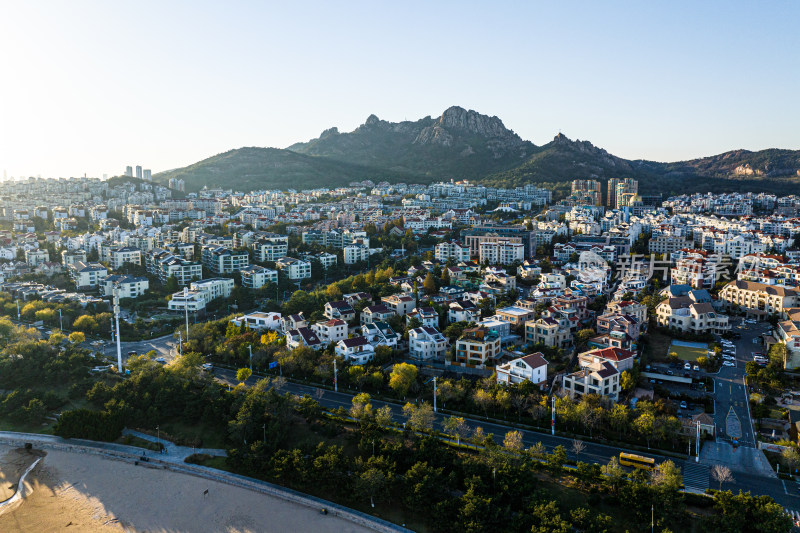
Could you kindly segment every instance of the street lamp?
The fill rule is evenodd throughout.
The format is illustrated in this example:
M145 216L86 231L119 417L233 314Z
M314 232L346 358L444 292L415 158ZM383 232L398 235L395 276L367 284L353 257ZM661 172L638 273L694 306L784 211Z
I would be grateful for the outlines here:
M188 311L188 287L184 287L184 298L185 318L186 330L187 340L188 342L189 336Z
M63 320L62 311L60 308L58 309L60 322L60 328L59 328L63 333Z
M434 390L433 399L433 408L434 412L438 412L437 407L437 378L435 375L434 377L427 381L426 384L432 381L433 383Z
M252 367L252 344L248 345L249 351L249 358L250 368L251 374L253 369Z
M115 319L116 329L116 341L117 349L118 371L121 375L122 372L122 367L121 344L120 338L119 319L120 308L119 303L119 289L114 287L113 296L113 311Z

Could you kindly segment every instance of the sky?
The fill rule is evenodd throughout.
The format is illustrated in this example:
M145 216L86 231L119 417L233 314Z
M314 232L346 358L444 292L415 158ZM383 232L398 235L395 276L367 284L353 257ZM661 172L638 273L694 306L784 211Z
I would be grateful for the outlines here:
M227 1L3 1L0 5L0 168L7 177L117 176L129 165L141 165L155 172L181 167L242 145L282 147L313 138L331 126L350 132L373 113L390 122L438 115L453 104L500 117L508 128L538 145L549 142L559 131L574 139L588 140L622 158L667 161L685 160L735 149L800 148L800 1L551 2L387 1L303 2Z

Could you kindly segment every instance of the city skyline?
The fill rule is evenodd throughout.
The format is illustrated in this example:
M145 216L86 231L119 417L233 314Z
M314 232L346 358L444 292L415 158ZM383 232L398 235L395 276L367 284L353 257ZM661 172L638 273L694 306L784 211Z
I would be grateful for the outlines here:
M800 8L790 3L750 6L742 3L672 4L668 7L582 4L569 6L449 4L398 8L355 3L346 7L311 4L295 6L237 3L235 7L155 4L118 5L84 2L67 6L54 3L6 6L0 25L0 44L9 52L1 61L8 82L2 86L0 168L9 176L97 176L122 174L126 165L141 164L158 172L186 165L243 145L283 147L316 137L329 126L351 132L372 113L392 122L438 115L453 104L498 117L524 139L543 145L560 131L572 138L586 139L620 157L664 161L686 160L736 149L800 148L800 134L794 126L800 117L791 88L800 80L799 38L791 26Z

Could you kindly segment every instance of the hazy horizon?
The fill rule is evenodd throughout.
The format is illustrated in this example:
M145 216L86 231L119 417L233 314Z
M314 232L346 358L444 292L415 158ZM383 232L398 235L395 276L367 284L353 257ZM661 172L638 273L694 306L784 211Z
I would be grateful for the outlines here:
M666 161L687 160L737 149L800 148L800 111L795 94L800 76L800 36L792 26L800 14L800 5L788 1L756 5L734 2L649 5L614 3L532 4L414 3L399 5L348 4L174 3L141 2L126 4L81 1L7 5L0 9L0 71L5 75L0 90L0 167L10 178L121 175L127 165L141 165L155 173L189 164L242 146L284 147L314 138L330 126L351 132L371 114L392 122L439 115L453 104L500 118L508 128L539 146L548 142L560 131L572 139L587 140L621 158Z

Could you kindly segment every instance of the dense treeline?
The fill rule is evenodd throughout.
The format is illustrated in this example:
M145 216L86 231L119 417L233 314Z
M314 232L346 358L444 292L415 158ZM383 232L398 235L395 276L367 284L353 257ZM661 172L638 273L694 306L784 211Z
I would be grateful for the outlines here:
M689 501L680 491L681 473L669 460L650 473L638 471L628 476L614 460L604 467L579 462L569 470L566 451L562 446L547 454L540 444L524 450L518 432L509 432L501 445L480 431L462 438L480 445L467 449L446 444L429 430L430 407L407 405L407 428L393 427L387 408L373 409L368 394L355 397L351 410L328 415L314 398L281 394L282 380L262 380L249 389L240 385L229 391L199 371L200 355L191 353L165 368L142 357L132 361L130 378L111 387L97 383L86 396L99 410L93 413L82 410L64 413L58 426L58 434L112 440L123 425L155 424L175 417L187 423L202 422L226 434L229 450L228 467L239 473L268 480L368 511L386 513L415 527L433 531L612 531L641 530L649 524L653 505L657 531L684 531L699 527L704 531L743 531L784 532L791 527L781 508L768 498L719 494L713 500L694 497ZM758 530L741 521L733 530L729 519L745 519L758 516ZM705 505L708 518L700 518L691 510Z

